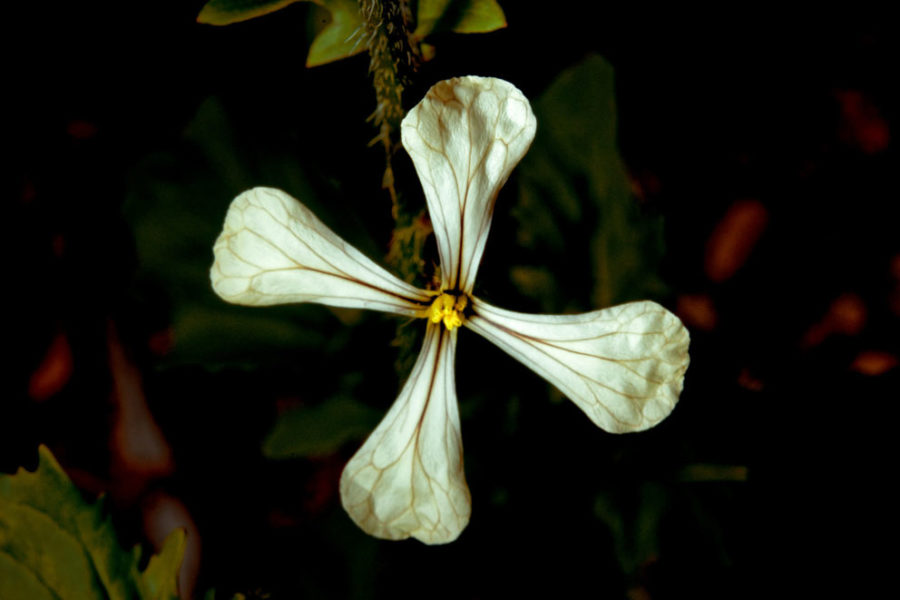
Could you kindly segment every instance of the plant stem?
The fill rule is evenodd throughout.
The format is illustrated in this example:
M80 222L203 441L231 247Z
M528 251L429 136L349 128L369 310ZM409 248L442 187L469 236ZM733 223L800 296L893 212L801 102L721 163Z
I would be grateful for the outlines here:
M421 61L418 43L411 38L413 19L407 0L360 0L360 9L365 26L366 41L370 57L370 67L377 104L371 117L379 131L372 144L381 143L385 151L385 170L381 186L390 193L392 215L395 225L392 235L387 260L406 282L421 283L425 269L423 254L425 241L433 230L422 206L409 208L395 181L392 159L401 146L398 135L405 112L402 103L402 92ZM399 349L395 366L400 377L408 373L415 358L415 349L421 334L418 328L405 327L402 323L398 328L393 344Z
M412 15L407 0L360 0L360 9L364 20L366 39L370 57L370 66L377 103L376 108L371 117L379 131L372 144L381 143L385 149L386 163L382 185L390 194L392 202L392 216L400 225L402 209L394 180L392 158L399 146L397 135L404 112L402 104L402 93L412 74L417 68L420 61L418 46L411 38Z

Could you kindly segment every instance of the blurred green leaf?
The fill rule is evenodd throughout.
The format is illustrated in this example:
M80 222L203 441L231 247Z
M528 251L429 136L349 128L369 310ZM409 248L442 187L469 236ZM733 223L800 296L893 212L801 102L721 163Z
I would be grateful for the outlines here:
M212 246L220 232L229 203L237 193L258 184L280 187L299 197L326 220L335 211L317 202L318 195L299 167L294 156L246 141L232 126L225 108L214 98L202 105L188 129L182 146L147 157L132 173L123 212L133 229L140 264L139 283L149 288L161 288L171 304L175 346L173 353L166 357L168 363L215 364L226 362L265 361L274 354L321 347L325 340L331 339L340 322L336 319L322 319L324 308L308 305L281 306L260 310L228 304L215 295L209 283L209 270L213 260Z
M684 466L679 475L679 480L687 482L746 482L748 475L748 468L743 465L722 465L695 463Z
M335 452L348 440L364 438L374 429L382 415L381 411L366 406L346 396L338 396L317 406L297 408L289 411L280 416L275 426L264 442L263 452L268 458L278 459L327 455Z
M659 554L660 525L668 509L669 491L664 485L654 482L644 482L638 487L623 493L621 489L618 493L608 492L602 493L595 499L594 514L607 525L613 537L617 556L625 573L633 575L640 567Z
M223 26L248 20L274 12L296 2L310 0L210 0L201 10L197 18L198 23Z
M459 33L485 33L506 27L507 23L502 9L495 0L420 0L418 4L416 36L421 39L432 33L451 31Z
M664 288L656 273L657 264L662 253L662 220L643 211L632 194L630 181L616 144L616 110L612 66L599 56L590 56L581 63L563 72L534 104L538 125L537 135L519 170L520 192L516 212L520 222L519 240L522 245L556 257L558 271L571 272L579 260L566 240L590 238L590 273L583 273L593 281L592 304L601 308L624 301L663 294ZM550 311L561 308L544 306Z
M7 600L31 600L47 598L108 599L136 599L157 600L177 598L177 575L184 552L185 532L177 529L167 539L160 554L153 557L144 573L139 571L140 550L126 551L121 548L109 517L104 515L100 503L90 504L85 501L46 447L40 446L38 467L34 473L21 469L14 475L0 475L0 598Z

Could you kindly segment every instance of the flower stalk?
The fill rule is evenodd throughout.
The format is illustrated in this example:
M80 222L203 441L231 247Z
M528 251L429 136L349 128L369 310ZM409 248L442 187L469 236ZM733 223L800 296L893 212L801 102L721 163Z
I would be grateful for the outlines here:
M396 190L392 165L392 156L399 147L396 135L403 117L402 95L404 88L409 82L411 74L418 68L420 57L418 47L411 38L412 13L406 0L360 0L360 9L363 20L365 38L370 58L370 70L376 97L376 108L371 117L379 133L372 141L373 145L380 142L385 149L386 163L382 186L391 194L393 218L400 224L401 219L399 199Z
M423 207L409 208L397 186L392 161L394 154L401 147L397 133L405 113L402 103L403 88L408 85L421 60L418 44L410 37L414 29L413 16L407 0L360 0L360 10L363 18L365 38L370 58L370 71L376 98L376 108L370 118L378 129L378 135L372 140L371 145L381 143L385 152L385 168L381 187L389 192L391 200L391 214L395 222L386 259L404 281L415 284L421 283L425 270L423 251L426 240L431 233L431 227ZM397 329L393 345L398 348L397 371L402 377L409 371L415 358L415 349L420 337L415 331L400 324Z

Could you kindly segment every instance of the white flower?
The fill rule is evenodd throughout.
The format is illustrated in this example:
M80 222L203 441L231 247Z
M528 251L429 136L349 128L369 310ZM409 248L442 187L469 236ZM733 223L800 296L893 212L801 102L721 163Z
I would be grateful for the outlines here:
M428 319L423 348L395 404L343 470L339 488L344 508L363 531L388 540L414 537L430 545L453 541L466 526L472 509L464 473L454 374L458 327L466 327L485 337L556 386L601 428L614 433L645 430L667 417L677 402L688 363L688 333L676 316L653 302L641 301L578 315L530 315L496 308L471 294L488 234L496 195L534 138L536 122L527 99L510 83L493 78L463 77L437 83L402 122L402 140L421 178L441 260L441 290L423 291L398 279L338 237L297 200L277 189L256 188L238 195L229 208L222 234L215 243L211 280L216 293L229 302L250 305L314 302L336 306L365 308Z

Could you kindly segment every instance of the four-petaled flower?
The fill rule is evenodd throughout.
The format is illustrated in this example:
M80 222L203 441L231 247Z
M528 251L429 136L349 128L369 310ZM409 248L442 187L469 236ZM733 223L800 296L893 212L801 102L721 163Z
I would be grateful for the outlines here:
M641 301L578 315L530 315L497 308L472 295L476 272L483 254L497 193L532 142L537 124L527 99L510 83L493 78L463 77L437 83L402 122L402 140L422 182L440 257L441 289L424 291L399 280L338 237L298 201L278 189L256 188L238 195L229 208L222 234L215 243L211 280L216 293L229 302L254 306L302 302L372 309L428 320L423 348L399 396L383 420L347 464L340 479L340 493L344 508L363 530L380 538L401 539L412 536L428 544L452 542L466 526L471 512L470 496L464 475L454 372L458 327L466 327L480 334L545 378L579 406L596 425L609 432L639 431L654 426L671 412L679 396L688 360L689 335L677 317L653 302Z

